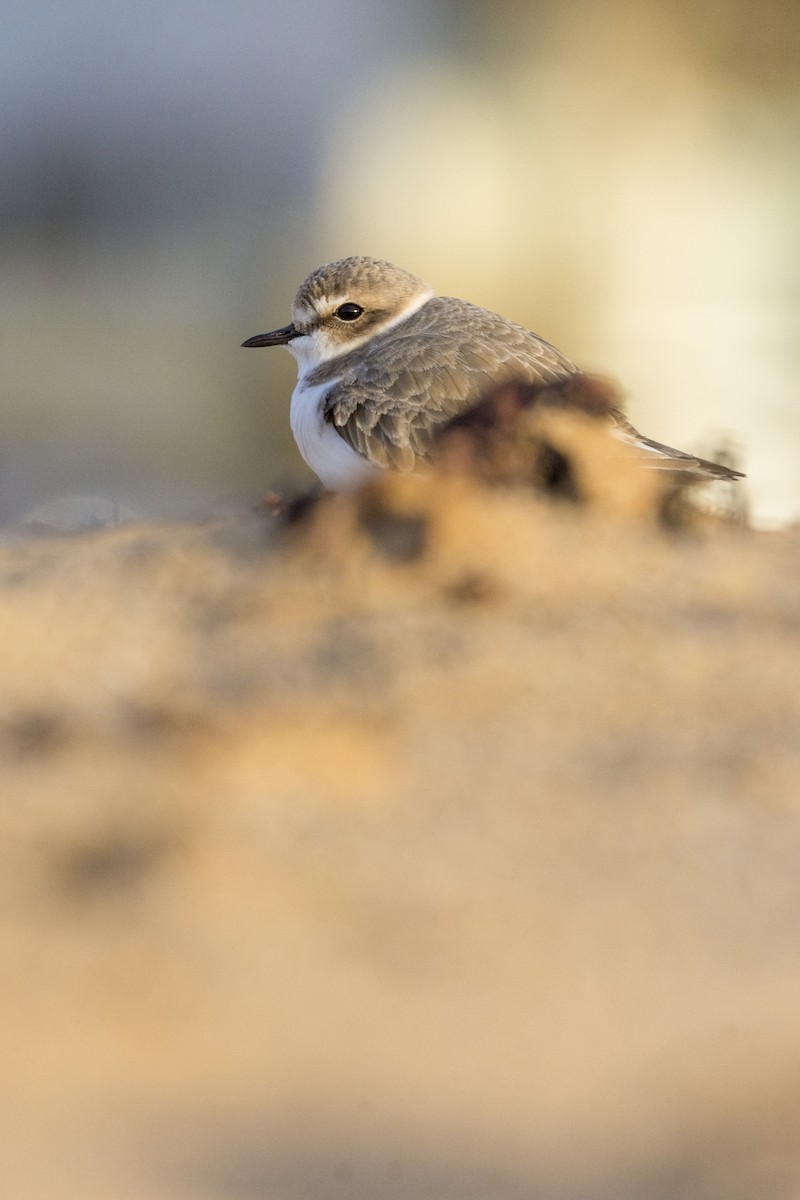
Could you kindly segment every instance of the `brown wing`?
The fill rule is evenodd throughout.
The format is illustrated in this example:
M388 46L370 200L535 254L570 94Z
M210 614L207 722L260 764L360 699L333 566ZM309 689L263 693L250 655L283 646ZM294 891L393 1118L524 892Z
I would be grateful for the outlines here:
M576 367L555 348L532 333L488 311L456 299L435 297L410 317L364 347L323 365L308 382L324 382L325 372L333 379L323 408L325 418L356 451L379 466L408 471L430 456L434 432L439 425L475 404L489 388L510 377L544 384L578 371Z

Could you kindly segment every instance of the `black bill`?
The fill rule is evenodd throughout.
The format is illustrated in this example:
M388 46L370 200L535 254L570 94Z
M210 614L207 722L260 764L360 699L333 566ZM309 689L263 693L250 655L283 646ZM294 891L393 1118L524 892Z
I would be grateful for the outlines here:
M269 346L284 345L293 339L301 335L292 323L284 327L271 332L253 336L242 343L242 347L247 348L265 347Z

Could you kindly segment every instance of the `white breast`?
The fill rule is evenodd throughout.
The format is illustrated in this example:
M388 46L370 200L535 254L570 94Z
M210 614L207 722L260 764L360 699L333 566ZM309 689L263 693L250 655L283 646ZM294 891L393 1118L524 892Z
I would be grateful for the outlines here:
M322 411L326 393L338 380L332 379L323 384L309 385L304 381L321 365L368 342L371 338L395 326L420 309L433 295L432 290L424 289L393 317L382 324L378 331L372 331L360 337L349 336L346 345L331 340L324 327L311 328L310 332L292 339L285 347L298 362L299 378L291 399L290 424L301 455L327 489L340 490L355 488L380 475L383 469L371 463L351 448L330 423L324 420ZM340 298L332 298L330 304L337 304ZM306 313L309 320L315 315Z
M290 411L291 428L302 457L326 488L333 490L344 490L358 487L381 473L381 469L370 463L350 447L330 423L323 419L323 406L325 395L336 380L306 387L301 377L292 395Z

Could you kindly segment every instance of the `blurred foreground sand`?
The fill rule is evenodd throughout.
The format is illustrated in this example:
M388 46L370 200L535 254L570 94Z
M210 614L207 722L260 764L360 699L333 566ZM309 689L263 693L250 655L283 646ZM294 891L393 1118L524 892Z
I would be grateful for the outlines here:
M549 504L532 496L447 480L397 482L370 496L329 498L285 532L255 517L200 527L130 526L72 538L18 541L0 549L2 821L0 892L2 903L2 1169L8 1196L70 1200L285 1200L349 1197L427 1200L786 1198L800 1192L800 537L719 525L668 534L648 520Z

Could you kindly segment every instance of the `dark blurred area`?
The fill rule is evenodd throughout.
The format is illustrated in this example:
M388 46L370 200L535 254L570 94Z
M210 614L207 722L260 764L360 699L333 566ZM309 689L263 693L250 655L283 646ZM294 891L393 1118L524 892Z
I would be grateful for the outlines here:
M615 375L627 390L632 414L653 436L707 452L717 436L733 437L748 475L757 520L788 521L800 511L800 431L797 412L798 322L798 74L800 15L795 4L649 2L501 3L310 3L293 8L270 0L172 0L138 5L9 1L2 15L0 109L4 440L0 458L0 522L89 523L125 516L195 516L252 503L263 488L306 478L287 426L294 365L288 355L242 355L242 338L283 321L300 279L318 263L355 252L387 257L428 278L443 293L460 294L526 322L588 368Z

